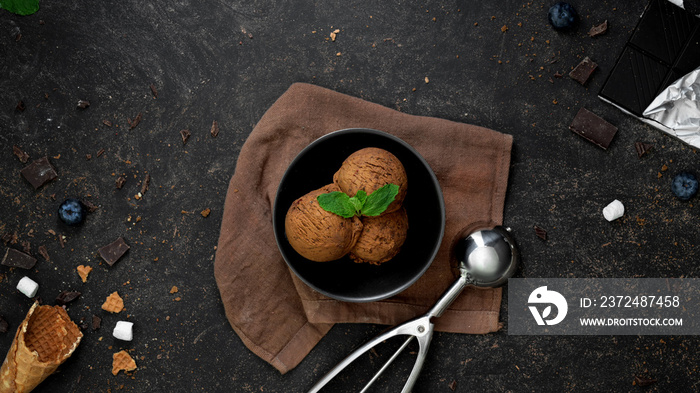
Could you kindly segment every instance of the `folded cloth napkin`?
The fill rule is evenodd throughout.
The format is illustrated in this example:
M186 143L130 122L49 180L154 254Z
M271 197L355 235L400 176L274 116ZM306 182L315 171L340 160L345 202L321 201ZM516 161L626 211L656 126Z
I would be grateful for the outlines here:
M228 189L215 261L215 276L227 317L234 330L249 349L283 373L297 366L335 323L372 323L394 325L425 313L456 279L450 260L452 244L461 233L501 224L509 169L512 137L489 129L435 118L414 116L313 85L297 83L291 86L266 112L243 145ZM305 285L288 268L277 247L272 226L272 209L278 185L287 167L299 152L311 142L327 133L345 128L371 128L393 134L411 145L424 157L434 171L443 191L447 216L444 240L432 265L416 283L398 295L382 301L366 303L348 303L327 298ZM435 323L435 330L459 333L481 334L499 330L501 290L468 288Z

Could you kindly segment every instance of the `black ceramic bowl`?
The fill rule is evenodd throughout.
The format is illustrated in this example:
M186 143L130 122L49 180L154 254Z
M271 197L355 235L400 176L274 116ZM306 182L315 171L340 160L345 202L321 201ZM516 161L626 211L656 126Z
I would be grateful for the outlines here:
M292 162L280 182L273 210L273 227L278 246L283 257L293 272L310 287L327 296L338 300L352 302L368 302L388 298L401 292L410 286L427 270L438 251L444 234L445 222L445 210L442 192L436 177L427 163L410 145L398 138L384 132L368 129L346 129L330 133L316 140L302 150ZM285 216L293 201L311 191L333 182L333 175L349 155L365 147L376 147L384 149L395 155L403 164L407 173L408 185L407 195L403 205L406 209L409 221L407 238L398 255L391 260L380 265L361 264L355 263L346 256L336 261L316 262L304 258L291 247L285 236Z

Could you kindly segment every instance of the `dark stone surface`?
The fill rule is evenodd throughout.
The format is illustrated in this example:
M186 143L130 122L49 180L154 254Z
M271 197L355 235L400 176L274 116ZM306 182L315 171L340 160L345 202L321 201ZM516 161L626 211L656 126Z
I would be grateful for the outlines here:
M354 348L386 327L356 324L336 326L297 368L283 376L246 349L226 321L213 276L213 262L226 189L242 144L264 111L294 82L313 83L409 113L481 125L515 136L504 223L512 227L524 258L519 277L697 277L700 271L698 201L680 202L669 192L673 173L699 168L697 151L600 101L596 95L644 9L644 1L582 1L575 4L582 20L575 32L557 33L546 23L549 3L517 1L428 2L192 1L127 1L42 2L40 12L23 18L0 10L0 231L29 242L33 254L44 244L52 259L40 262L26 274L40 284L39 295L48 303L63 291L80 291L83 295L67 308L74 321L101 316L102 327L88 331L76 354L35 392L197 392L302 392ZM697 391L697 336L632 336L544 337L508 336L507 304L503 306L504 330L483 336L436 334L416 391L530 392L597 391ZM588 108L620 129L608 150L600 149L567 130L580 107ZM0 311L13 332L32 302L14 289L25 272L1 266ZM16 144L34 160L47 154L59 176L36 191L19 175L24 165L12 152ZM98 206L78 228L61 225L55 211L62 200L73 195ZM332 391L349 391L348 385L367 379L386 350L379 350L342 378ZM97 249L122 236L132 249L113 267L101 262ZM406 358L375 387L376 392L397 391L412 364ZM112 353L127 348L139 366L130 376L111 374ZM600 66L584 87L565 75L587 55ZM126 310L119 314L102 313L99 306L115 289L124 298ZM118 320L135 322L133 342L113 340L111 330ZM608 223L601 211L612 199L620 199L627 208L624 218ZM607 19L608 34L591 39L586 31ZM83 285L75 268L82 263L95 268ZM634 146L640 140L655 146L640 159ZM659 380L643 390L633 384L636 376ZM5 352L12 340L12 333L0 334L0 351ZM534 224L548 231L546 241L535 235ZM208 132L216 119L221 133L213 139ZM147 174L151 176L148 190L137 198ZM141 122L131 130L128 122L141 112ZM190 130L190 139L183 146L180 130ZM121 175L127 180L120 190L114 184ZM78 109L78 100L90 101L89 107ZM335 41L328 34L340 28ZM208 218L199 212L211 208Z

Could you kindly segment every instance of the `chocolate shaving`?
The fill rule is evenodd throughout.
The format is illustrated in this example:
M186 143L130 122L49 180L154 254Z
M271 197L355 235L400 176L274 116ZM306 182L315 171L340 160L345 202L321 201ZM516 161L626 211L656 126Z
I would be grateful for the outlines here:
M547 240L547 231L544 229L536 225L534 227L535 234L540 238L543 240Z
M21 170L21 173L26 180L36 189L37 189L46 183L56 178L57 174L54 168L48 160L47 156L45 156L37 160L36 160Z
M89 201L83 201L83 205L86 207L88 212L93 212L97 210L98 208L98 206Z
M0 334L3 334L8 332L9 326L8 322L4 320L4 318L0 316Z
M21 242L20 240L20 244L23 248L24 252L30 255L32 255L31 250L31 246L30 242L26 240L22 240Z
M142 118L142 114L140 111L135 118L133 120L129 118L127 118L127 121L129 125L129 128L130 130L136 127L140 122Z
M180 131L181 137L182 137L183 145L187 143L188 140L191 135L190 131L186 129L184 129Z
M81 296L81 292L73 291L64 291L59 294L55 300L56 304L62 306L63 306L75 300Z
M28 254L13 248L7 248L6 252L2 260L1 264L6 266L23 268L24 269L29 269L33 268L37 261L37 259Z
M111 266L115 264L130 248L125 242L123 238L119 237L113 242L105 246L101 247L98 251L103 260Z
M77 107L79 109L85 109L89 107L90 106L90 102L85 100L78 100Z
M455 391L457 386L457 381L455 380L453 380L448 386L450 390Z
M637 152L638 156L638 158L640 158L653 148L653 145L648 143L641 142L637 141L639 142L635 142L635 148Z
M150 86L149 86L154 98L157 98L158 96L158 92L154 84L150 84Z
M95 315L93 315L92 318L92 329L93 331L99 329L101 325L101 318Z
M591 60L587 55L569 74L570 77L578 82L582 85L585 85L591 75L597 67L597 64Z
M150 174L146 174L146 175L142 183L140 194L141 192L142 196L148 190L150 182L151 176L150 178Z
M88 323L86 322L84 317L81 317L81 318L78 325L79 326L81 330L87 330L89 327ZM80 375L79 378L80 380Z
M589 30L588 35L591 37L595 37L607 33L608 23L606 19L604 22L598 25L595 25Z
M40 246L39 245L38 251L41 256L47 261L50 261L50 258L47 249L44 245Z
M97 157L99 157L104 154L105 150L104 148L101 148L96 154Z
M15 109L19 112L23 112L26 108L24 103L21 99L17 104Z
M121 189L125 183L126 181L126 179L123 175L118 177L115 183L117 189Z
M62 249L65 248L65 241L63 235L58 234L60 235L58 235L59 243Z
M634 381L637 386L643 387L651 385L657 382L657 379L637 376L636 375Z
M107 126L110 127L112 127L112 123L108 120L103 120L102 123Z
M14 144L13 148L13 152L15 156L17 156L21 163L25 163L29 160L29 155L25 152L21 150L21 148Z
M211 137L215 138L216 137L218 136L219 132L219 128L218 124L216 120L214 120L211 127L210 131Z

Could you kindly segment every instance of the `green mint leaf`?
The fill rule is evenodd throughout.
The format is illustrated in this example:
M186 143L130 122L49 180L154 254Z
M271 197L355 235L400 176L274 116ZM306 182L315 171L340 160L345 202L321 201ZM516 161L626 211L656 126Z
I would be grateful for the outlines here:
M399 190L399 186L395 184L387 184L368 195L361 211L361 214L369 217L377 216L384 212L387 208L394 200Z
M39 7L39 0L0 0L0 9L5 9L10 12L23 16L32 14L38 11Z
M360 215L363 207L367 198L367 193L363 190L359 190L356 194L355 196L350 198L350 202L352 203L355 208L357 216L358 215Z
M363 201L356 196L354 197L350 197L349 200L355 210L355 214L359 214L363 206Z
M327 211L338 215L345 218L353 217L356 213L355 205L350 200L351 198L345 193L338 191L322 194L317 197L317 200L321 208Z

